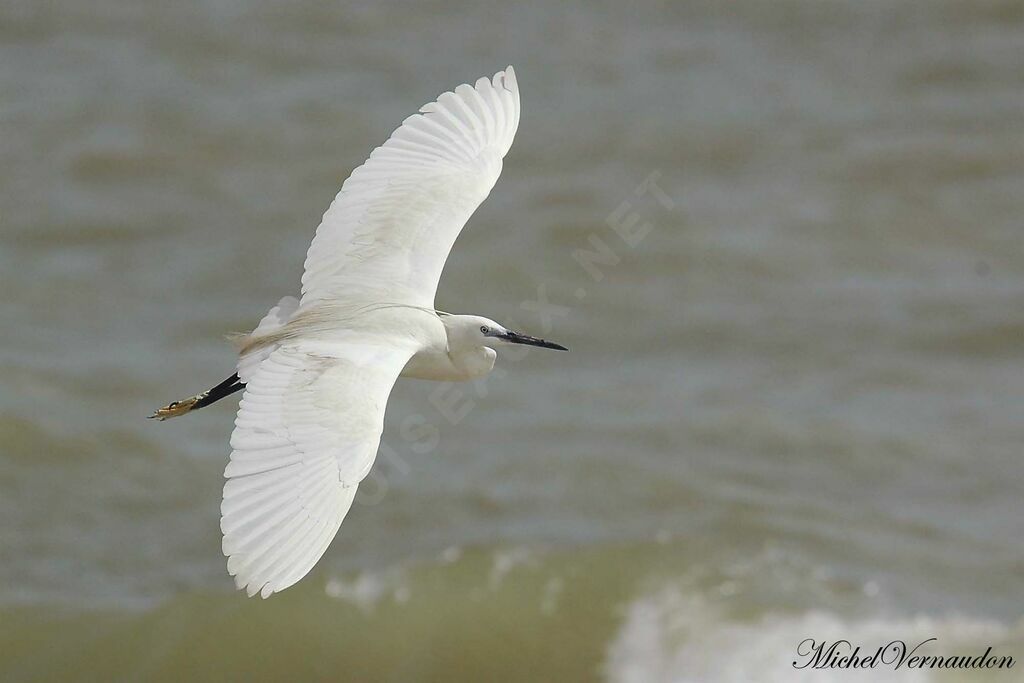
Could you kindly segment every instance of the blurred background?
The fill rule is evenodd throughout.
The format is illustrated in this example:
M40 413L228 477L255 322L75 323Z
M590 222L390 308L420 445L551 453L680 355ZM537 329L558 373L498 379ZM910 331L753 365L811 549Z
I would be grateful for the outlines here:
M1024 4L970 0L930 2L832 1L476 3L3 0L0 11L0 680L735 681L847 680L845 672L795 672L789 663L804 638L845 638L870 650L891 640L940 639L930 654L980 654L988 645L1024 660L1024 463ZM409 114L439 93L509 65L517 67L523 118L501 180L456 244L437 298L442 310L486 314L569 345L573 351L499 360L499 374L450 396L463 419L444 413L430 384L401 381L392 396L382 455L330 550L307 580L264 603L236 594L220 553L219 503L235 401L165 424L143 419L159 405L207 388L232 372L235 355L223 335L250 328L281 295L297 293L305 251L322 214L349 172ZM876 670L871 680L984 680L916 672ZM596 269L584 252L609 249Z

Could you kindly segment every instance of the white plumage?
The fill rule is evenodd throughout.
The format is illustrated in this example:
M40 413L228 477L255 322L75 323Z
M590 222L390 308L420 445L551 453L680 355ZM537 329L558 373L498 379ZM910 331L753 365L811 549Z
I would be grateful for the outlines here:
M519 121L519 91L511 66L491 79L480 78L473 87L464 84L420 109L421 113L410 116L347 180L321 222L307 255L302 283L302 305L318 300L342 298L346 301L395 302L433 308L438 281L452 245L471 214L488 195L502 170L502 160L512 143Z
M386 402L394 384L409 359L442 328L428 315L421 316L424 329L394 329L384 308L375 320L362 315L360 329L320 329L313 339L303 335L258 348L240 357L237 374L247 383L231 439L232 453L226 471L222 513L223 551L239 588L267 597L299 581L324 554L351 505L358 485L373 464L383 426ZM356 314L359 305L402 304L433 309L435 292L449 251L468 218L487 196L501 172L502 159L511 146L519 122L519 92L512 67L445 94L410 117L352 173L325 214L306 257L300 307L293 297L286 297L263 319L252 335L259 338L282 328L302 309L315 312L318 301Z
M520 107L515 72L511 68L444 94L410 117L347 179L319 226L306 257L301 299L285 296L242 341L236 376L202 394L160 409L153 415L164 420L207 405L245 387L231 439L232 452L225 473L221 524L227 565L239 588L266 597L291 585L307 574L327 549L354 500L357 487L373 464L381 435L387 399L398 376L455 381L476 378L492 370L496 355L493 346L512 342L565 350L559 345L511 331L492 320L478 316L438 314L434 309L434 296L447 256L462 227L496 182L518 126Z
M231 439L232 453L225 474L222 513L223 550L237 585L252 595L259 591L264 597L292 585L306 574L326 550L353 501L357 485L368 472L375 457L389 393L403 366L415 350L414 345L373 343L357 335L340 335L330 341L299 340L283 344L266 358L246 386Z

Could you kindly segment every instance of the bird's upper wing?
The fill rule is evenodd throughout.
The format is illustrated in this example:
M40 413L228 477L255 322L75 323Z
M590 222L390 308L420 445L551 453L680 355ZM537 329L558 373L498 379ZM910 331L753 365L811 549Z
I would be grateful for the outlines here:
M352 503L358 483L366 476L375 458L382 429L386 403L394 383L415 348L399 338L355 336L339 341L293 341L276 348L259 366L246 386L231 439L232 452L225 474L221 522L224 552L237 586L266 597L295 583L309 572L328 547Z
M315 301L343 298L351 302L389 302L432 308L438 281L452 245L471 214L487 196L500 174L503 158L511 146L519 122L520 104L515 74L511 66L490 79L480 78L473 87L465 83L421 108L420 113L409 117L347 180L325 214L308 251L302 283L302 306Z

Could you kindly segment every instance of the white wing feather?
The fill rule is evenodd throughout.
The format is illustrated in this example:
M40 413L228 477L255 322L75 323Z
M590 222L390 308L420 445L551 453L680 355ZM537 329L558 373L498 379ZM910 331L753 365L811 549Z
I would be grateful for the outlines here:
M266 597L295 583L309 572L328 547L353 502L358 483L366 476L376 456L388 396L399 374L419 346L412 335L362 334L338 329L326 341L291 335L250 351L239 360L238 373L246 385L231 440L232 454L226 470L222 512L223 549L237 586ZM321 303L344 304L350 311L372 303L404 304L432 309L436 288L451 247L470 216L494 186L518 126L520 105L514 70L510 68L444 94L409 118L348 178L320 224L306 258L301 301L286 296L262 321L252 336L266 336Z
M489 193L500 173L504 155L509 151L518 125L520 108L518 88L512 66L488 79L480 78L474 86L464 84L421 108L421 113L408 117L383 145L374 150L367 161L352 173L324 216L308 252L302 282L302 307L319 300L342 299L347 302L396 303L433 308L437 285L450 249L469 217Z
M251 334L254 337L267 335L285 326L299 307L299 302L295 297L285 296L263 318ZM240 379L244 382L248 382L261 364L279 346L275 344L254 350L241 356L238 362L236 371Z
M223 549L237 586L265 598L295 583L309 572L328 547L352 503L358 484L372 467L381 434L387 398L399 374L416 348L408 338L363 335L327 341L293 341L278 347L263 361L246 386L231 439L232 453L226 469L222 508Z

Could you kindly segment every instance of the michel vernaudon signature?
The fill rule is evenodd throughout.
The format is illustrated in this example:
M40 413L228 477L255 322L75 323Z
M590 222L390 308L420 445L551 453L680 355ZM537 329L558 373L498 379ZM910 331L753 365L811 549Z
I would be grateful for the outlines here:
M913 669L1008 669L1013 667L1015 662L1012 656L997 656L992 653L993 647L989 646L983 653L971 655L954 655L946 656L918 653L925 646L938 640L933 637L912 646L901 640L895 640L861 654L861 647L843 639L830 642L823 640L819 642L811 638L806 639L797 646L797 658L791 665L798 669L864 669L882 667Z

